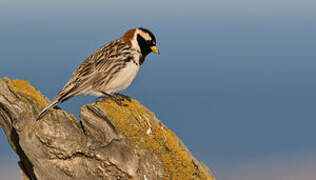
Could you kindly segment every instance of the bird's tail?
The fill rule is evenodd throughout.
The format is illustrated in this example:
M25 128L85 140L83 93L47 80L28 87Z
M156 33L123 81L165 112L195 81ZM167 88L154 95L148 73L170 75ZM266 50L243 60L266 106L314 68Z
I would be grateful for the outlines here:
M50 109L56 106L59 101L56 99L55 100L41 111L37 119L38 120L45 116Z

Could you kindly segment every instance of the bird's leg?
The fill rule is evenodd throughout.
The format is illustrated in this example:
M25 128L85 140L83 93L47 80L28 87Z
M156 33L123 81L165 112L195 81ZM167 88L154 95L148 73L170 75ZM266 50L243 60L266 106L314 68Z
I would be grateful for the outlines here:
M131 101L131 98L130 97L120 93L114 93L115 97L120 96L120 97L129 101Z
M60 109L58 110L62 109L57 105L53 108L56 109Z
M109 97L110 98L118 104L118 105L122 106L126 106L128 105L121 102L123 99L119 99L112 95L108 93L102 91L102 95L103 93L105 97Z

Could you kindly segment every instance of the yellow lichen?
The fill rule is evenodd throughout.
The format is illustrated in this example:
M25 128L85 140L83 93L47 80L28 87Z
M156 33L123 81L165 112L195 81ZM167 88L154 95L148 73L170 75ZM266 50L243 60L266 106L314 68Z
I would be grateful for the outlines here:
M78 121L74 114L68 114L71 118L72 121L76 123L78 122Z
M136 149L145 149L151 153L154 153L158 155L162 161L162 164L164 168L164 173L165 179L203 179L214 180L207 172L205 172L194 165L193 160L190 155L179 146L180 139L169 129L165 126L158 123L155 119L155 115L143 106L137 100L132 100L132 102L125 101L123 102L129 105L127 107L119 106L114 102L109 100L109 101L96 103L105 110L112 123L131 141ZM147 130L151 127L151 133L147 135Z
M25 80L11 80L13 81L8 81L8 84L11 89L16 92L24 94L31 97L34 100L42 107L45 107L47 104L44 97L39 91L29 84L29 82Z

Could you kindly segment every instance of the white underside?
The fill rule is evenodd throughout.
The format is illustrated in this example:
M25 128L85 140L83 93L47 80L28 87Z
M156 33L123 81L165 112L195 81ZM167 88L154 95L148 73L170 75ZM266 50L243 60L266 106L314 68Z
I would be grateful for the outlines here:
M116 77L111 80L108 84L106 89L104 90L107 92L112 93L120 91L129 87L132 82L135 78L138 72L139 68L139 66L132 62L128 62L130 63L127 63L125 68L123 69L118 73L117 73Z
M103 86L101 90L109 94L110 94L126 89L132 82L135 78L138 72L139 68L139 66L132 62L128 62L130 63L127 63L125 68L120 71L120 72L116 74L116 77L112 78L112 79L104 88ZM86 93L87 94L91 94L96 96L100 96L104 95L100 91L92 90L91 90Z

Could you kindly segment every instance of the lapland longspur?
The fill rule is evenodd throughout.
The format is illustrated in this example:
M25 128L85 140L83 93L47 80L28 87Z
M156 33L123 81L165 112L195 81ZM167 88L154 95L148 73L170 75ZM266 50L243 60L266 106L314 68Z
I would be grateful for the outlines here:
M85 60L82 63L73 73L70 79L63 88L57 95L52 102L52 103L45 107L39 115L38 119L42 118L48 111L50 109L56 106L59 102L63 102L72 97L83 94L88 94L98 96L106 96L111 98L121 105L124 105L113 94L128 87L132 82L136 76L140 67L149 53L153 52L159 54L156 44L156 39L153 33L147 29L143 28L136 28L128 31L120 38L113 41L105 45L93 53Z

